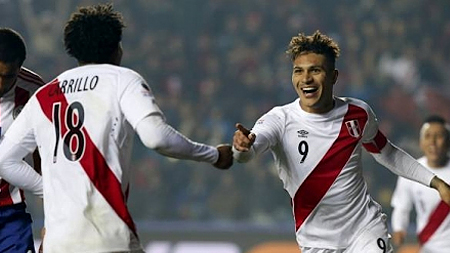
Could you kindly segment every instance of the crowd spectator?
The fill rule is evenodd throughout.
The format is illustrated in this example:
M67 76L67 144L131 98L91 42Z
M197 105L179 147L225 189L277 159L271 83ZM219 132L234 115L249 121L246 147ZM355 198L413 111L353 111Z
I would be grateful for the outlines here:
M115 8L123 13L126 25L123 43L124 50L123 65L138 71L148 80L169 123L186 135L203 142L231 142L235 123L239 121L246 125L273 106L293 100L290 62L285 53L285 42L298 32L309 34L318 29L338 41L345 59L336 62L341 76L335 87L337 95L361 98L369 103L383 122L380 127L392 141L413 155L420 154L415 136L425 115L437 112L450 121L449 65L450 19L446 18L450 10L450 3L442 0L421 0L412 2L405 0L347 0L343 1L255 0L243 1L209 0L178 1L172 0L147 0L133 1L115 0ZM271 157L263 157L244 168L237 164L225 175L210 174L205 170L192 170L199 164L158 157L147 153L137 140L136 149L134 182L130 191L139 191L138 197L130 198L133 213L137 219L195 220L229 219L268 223L291 220L289 199L272 170L261 173L257 168L262 163L272 163ZM61 40L64 20L68 19L66 10L93 2L86 0L59 0L56 7L54 1L12 0L0 0L0 22L22 33L31 46L29 64L46 79L77 63L64 54ZM390 197L396 177L388 172L380 174L379 166L368 158L365 174L370 174L370 192L388 211ZM149 198L176 200L174 204L141 207L142 203L150 203ZM230 205L223 209L220 196L230 197ZM141 167L153 167L151 174ZM48 26L47 34L42 33L37 29L43 29ZM278 199L276 203L265 198Z

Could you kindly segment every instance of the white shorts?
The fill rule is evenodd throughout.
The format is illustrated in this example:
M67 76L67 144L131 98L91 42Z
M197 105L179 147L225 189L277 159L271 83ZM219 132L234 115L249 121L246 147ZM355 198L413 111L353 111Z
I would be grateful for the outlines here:
M347 248L343 249L323 249L317 248L301 247L301 252L304 253L371 253L393 253L393 249L389 233L388 233L386 221L387 219L385 214L381 214L378 218L375 219L364 228L356 233L354 238L351 243Z

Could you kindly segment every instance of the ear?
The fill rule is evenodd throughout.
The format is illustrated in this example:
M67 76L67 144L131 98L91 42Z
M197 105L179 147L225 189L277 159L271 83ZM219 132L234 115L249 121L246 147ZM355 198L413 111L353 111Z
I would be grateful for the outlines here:
M333 78L332 76L333 80L333 84L336 84L338 78L339 72L337 69L334 69L333 72Z

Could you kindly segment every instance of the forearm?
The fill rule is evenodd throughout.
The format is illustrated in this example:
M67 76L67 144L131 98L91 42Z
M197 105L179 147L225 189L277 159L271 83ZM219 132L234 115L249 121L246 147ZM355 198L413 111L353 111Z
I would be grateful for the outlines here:
M23 161L23 157L27 155L28 151L8 139L9 138L4 138L0 147L0 176L11 184L22 189L32 192L34 195L41 196L43 195L43 191L42 178L30 165Z
M136 130L141 140L145 146L156 151L161 154L167 156L179 159L187 159L196 161L207 162L212 164L218 161L219 155L217 148L200 143L194 142L189 139L164 122L161 116L157 115L152 115L145 118L137 125Z
M388 142L382 150L378 153L371 153L376 160L376 161L390 170L394 173L405 178L418 182L427 186L430 186L432 180L435 174L433 173L418 162L411 156L399 148L395 146Z

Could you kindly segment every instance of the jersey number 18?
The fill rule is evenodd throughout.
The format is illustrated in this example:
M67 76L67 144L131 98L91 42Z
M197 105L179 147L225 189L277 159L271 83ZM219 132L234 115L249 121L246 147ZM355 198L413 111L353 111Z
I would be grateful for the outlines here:
M55 131L56 139L53 156L53 163L56 163L57 159L57 154L60 138L63 142L63 148L64 154L67 159L71 161L75 161L79 160L84 152L86 140L82 129L84 121L84 109L81 103L77 102L71 103L65 110L61 110L61 102L53 103L53 122Z

